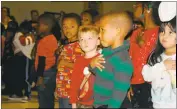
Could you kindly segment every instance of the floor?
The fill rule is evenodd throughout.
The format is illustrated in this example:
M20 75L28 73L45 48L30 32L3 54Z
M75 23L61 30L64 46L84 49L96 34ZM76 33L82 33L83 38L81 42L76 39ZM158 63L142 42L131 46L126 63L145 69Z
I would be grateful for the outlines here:
M32 98L29 102L25 103L22 103L18 101L14 101L8 100L8 96L0 96L2 97L1 100L1 105L2 107L0 108L5 109L11 108L12 109L18 109L33 108L38 108L37 95L37 94L34 90L32 93ZM58 108L58 103L56 100L55 104L55 108Z

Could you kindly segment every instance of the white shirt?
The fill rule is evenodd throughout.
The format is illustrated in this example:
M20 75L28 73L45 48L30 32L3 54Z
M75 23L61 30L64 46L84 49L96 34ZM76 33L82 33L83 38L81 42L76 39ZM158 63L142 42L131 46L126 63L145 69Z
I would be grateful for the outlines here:
M15 35L13 42L13 43L15 47L14 54L21 52L20 51L26 56L30 59L31 59L31 52L33 48L35 43L30 44L25 46L22 46L19 39L21 35L24 35L20 32L17 32Z
M173 86L171 82L172 82L170 75L166 69L166 68L163 62L166 60L166 59L174 57L174 55L170 56L168 56L163 53L162 55L161 53L162 61L162 62L158 63L153 66L146 65L143 67L142 74L144 78L145 81L151 82L152 86L151 91L153 106L155 108L176 108L176 86ZM173 74L176 75L176 70L172 70Z

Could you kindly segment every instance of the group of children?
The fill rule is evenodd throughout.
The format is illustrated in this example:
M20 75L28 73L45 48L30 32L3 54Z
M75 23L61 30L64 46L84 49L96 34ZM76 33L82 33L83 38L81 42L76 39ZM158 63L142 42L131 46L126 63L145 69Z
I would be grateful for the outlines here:
M149 108L148 103L150 101L148 97L152 96L153 108L164 108L162 107L172 108L176 108L176 72L176 20L176 13L168 17L159 14L160 18L162 22L160 28L154 23L149 20L143 22L151 22L149 25L145 25L145 29L139 28L134 31L129 41L124 38L133 30L133 20L128 12L111 12L103 15L95 20L92 15L88 13L89 11L85 11L82 15L82 21L80 16L74 13L69 13L64 15L62 21L62 28L63 34L67 37L69 44L67 44L63 47L59 56L57 57L55 53L58 48L57 41L51 30L55 27L55 21L54 16L47 14L42 14L37 21L39 22L38 33L40 40L36 42L37 44L35 59L35 69L36 73L35 78L32 79L33 86L37 85L39 108L54 108L54 104L55 96L58 100L59 104L59 108L132 108L133 102L139 102L141 108ZM164 10L165 5L171 6L170 2L161 2L158 9L159 13ZM153 5L146 7L144 17L149 18ZM23 39L27 42L22 46L31 45L27 43L28 39L33 42L33 37L26 37Z

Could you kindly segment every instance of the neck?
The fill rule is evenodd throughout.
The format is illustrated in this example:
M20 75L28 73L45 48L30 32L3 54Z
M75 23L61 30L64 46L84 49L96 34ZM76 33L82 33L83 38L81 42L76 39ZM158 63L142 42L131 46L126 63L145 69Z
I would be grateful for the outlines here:
M97 55L98 54L96 49L93 50L88 52L85 52L85 58L91 58Z
M165 50L165 54L167 55L171 55L176 54L176 46L172 48L170 48Z
M51 32L45 32L47 33L43 33L42 32L41 37L47 36L51 34Z
M154 22L152 18L153 17L147 17L149 18L145 18L144 25L145 29L149 29L153 28L157 26Z
M118 40L117 39L111 47L113 49L118 48L118 47L123 45L124 41L124 38L123 40L121 39Z
M77 40L77 36L73 37L67 40L70 42L78 41Z

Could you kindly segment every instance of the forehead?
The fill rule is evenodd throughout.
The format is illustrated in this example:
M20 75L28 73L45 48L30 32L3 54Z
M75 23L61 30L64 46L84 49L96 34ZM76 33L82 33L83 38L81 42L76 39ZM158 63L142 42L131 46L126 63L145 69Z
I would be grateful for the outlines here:
M80 16L85 17L92 16L88 13L84 13Z
M2 8L2 11L7 12L7 9L6 8Z
M93 31L90 31L86 32L81 32L79 36L81 38L93 37L97 37L98 35Z
M32 15L38 15L38 13L37 12L33 12Z
M106 17L102 17L99 22L98 22L100 27L106 27L110 26L111 22L110 24L111 20L114 20L110 18L112 17L108 16L104 16Z
M65 18L63 21L63 25L70 24L77 25L77 22L75 18Z

